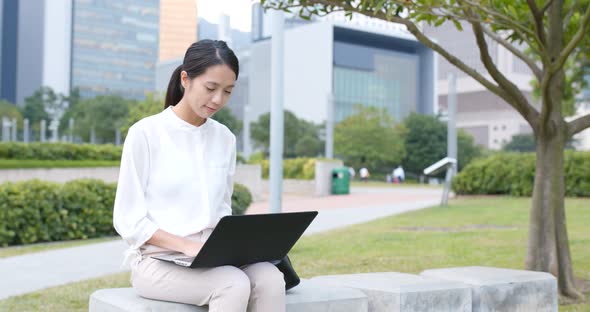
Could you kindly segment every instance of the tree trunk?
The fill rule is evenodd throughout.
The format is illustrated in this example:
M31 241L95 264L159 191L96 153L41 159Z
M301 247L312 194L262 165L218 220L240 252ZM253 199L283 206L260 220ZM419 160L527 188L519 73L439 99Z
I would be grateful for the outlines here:
M526 269L538 271L548 272L557 277L559 290L562 295L575 299L583 299L582 294L576 290L571 261L564 205L565 186L564 179L564 148L567 137L562 131L554 131L542 129L536 135L537 142L535 178L529 229L529 237L526 264Z

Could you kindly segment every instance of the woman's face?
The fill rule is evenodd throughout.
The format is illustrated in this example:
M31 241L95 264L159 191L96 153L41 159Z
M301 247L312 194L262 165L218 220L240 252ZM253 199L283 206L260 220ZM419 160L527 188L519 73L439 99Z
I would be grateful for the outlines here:
M204 119L208 118L225 106L233 89L236 78L235 73L225 64L210 66L204 73L191 80L185 71L181 71L181 82L185 90L184 92L183 99L190 107L195 114Z

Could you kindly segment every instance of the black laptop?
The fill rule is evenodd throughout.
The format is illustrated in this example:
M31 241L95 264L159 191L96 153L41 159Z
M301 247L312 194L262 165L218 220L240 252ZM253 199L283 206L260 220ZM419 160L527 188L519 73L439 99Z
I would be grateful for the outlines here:
M200 268L230 265L238 267L243 265L266 261L276 263L284 258L317 215L318 211L264 214L232 216L226 216L221 219L195 258L182 255L154 256L153 258L192 268Z

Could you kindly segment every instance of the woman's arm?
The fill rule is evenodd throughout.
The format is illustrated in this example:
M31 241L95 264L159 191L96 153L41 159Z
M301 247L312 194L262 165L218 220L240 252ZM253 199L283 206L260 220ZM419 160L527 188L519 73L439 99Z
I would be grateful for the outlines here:
M196 256L203 245L203 243L195 242L190 240L170 233L160 229L158 229L151 237L147 242L147 243L163 248L180 252L192 257Z

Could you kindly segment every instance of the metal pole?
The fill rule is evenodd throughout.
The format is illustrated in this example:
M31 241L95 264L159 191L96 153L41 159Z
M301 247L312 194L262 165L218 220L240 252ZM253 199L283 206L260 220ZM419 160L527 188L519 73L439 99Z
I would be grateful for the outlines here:
M46 140L46 120L41 120L40 123L40 140L41 142L45 142Z
M453 73L449 73L448 78L448 94L447 98L448 110L447 133L447 157L457 159L457 142L456 119L456 78ZM449 196L451 189L451 185L452 179L456 172L456 163L450 165L447 169L445 179L445 181L441 203L442 206L447 206Z
M283 102L283 75L284 39L283 34L284 20L283 11L273 10L271 13L272 33L271 46L271 96L270 149L270 173L271 213L279 213L282 209L282 193L283 163L284 117Z
M12 124L11 122L12 129L11 127L12 132L12 136L11 140L15 142L17 142L17 120L16 118L12 118Z
M458 160L457 155L457 141L456 118L457 103L456 88L456 78L454 73L449 73L448 78L448 84L449 88L448 97L448 111L447 134L447 156ZM456 166L453 171L454 175L456 172Z
M326 126L325 149L325 157L329 159L334 158L333 153L333 142L334 120L334 102L333 95L330 93L327 98L327 111Z
M29 141L29 121L26 117L23 121L23 142L28 143Z

